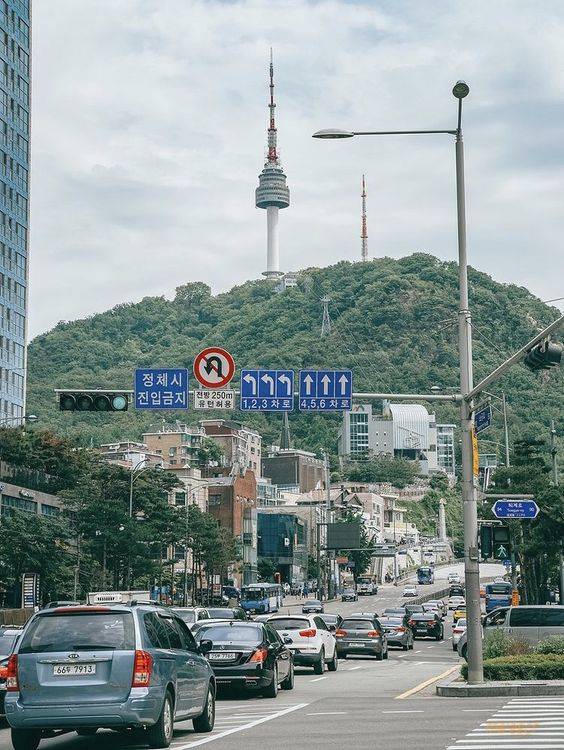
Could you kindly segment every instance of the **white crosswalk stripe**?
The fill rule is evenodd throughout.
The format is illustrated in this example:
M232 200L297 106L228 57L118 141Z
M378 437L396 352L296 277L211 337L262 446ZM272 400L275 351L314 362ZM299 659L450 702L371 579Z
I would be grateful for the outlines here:
M564 696L545 696L541 697L522 697L513 699L462 739L449 746L448 750L564 750Z
M227 703L218 703L216 709L216 719L213 732L205 735L182 732L183 723L177 725L180 730L176 735L171 746L175 750L186 750L204 745L227 736L250 728L308 706L308 703L292 704L262 700L254 701L250 700L243 705L231 705Z

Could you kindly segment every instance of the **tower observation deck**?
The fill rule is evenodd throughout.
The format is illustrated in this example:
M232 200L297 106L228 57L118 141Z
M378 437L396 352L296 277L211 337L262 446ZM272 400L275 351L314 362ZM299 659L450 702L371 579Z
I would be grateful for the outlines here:
M279 209L288 207L290 203L290 197L289 190L286 184L286 175L281 166L277 150L277 131L275 123L274 81L272 50L271 49L270 62L270 100L269 107L270 115L268 131L268 155L263 169L259 177L259 185L256 191L256 207L267 210L267 269L262 274L268 278L277 278L281 276L279 260L279 249L278 216Z

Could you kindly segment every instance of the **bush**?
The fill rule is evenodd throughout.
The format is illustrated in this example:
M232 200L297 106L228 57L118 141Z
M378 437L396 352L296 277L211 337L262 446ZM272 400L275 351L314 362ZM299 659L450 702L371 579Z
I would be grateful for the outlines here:
M508 635L504 631L496 629L486 635L483 648L483 654L485 660L501 657L522 655L531 653L533 649L530 643L524 639Z
M564 655L564 636L554 635L539 643L536 648L536 652L540 654L557 654Z
M564 655L558 654L541 654L535 653L516 656L507 656L484 660L484 679L489 680L564 680ZM468 671L468 665L464 664L461 669L461 673L464 679L467 679Z

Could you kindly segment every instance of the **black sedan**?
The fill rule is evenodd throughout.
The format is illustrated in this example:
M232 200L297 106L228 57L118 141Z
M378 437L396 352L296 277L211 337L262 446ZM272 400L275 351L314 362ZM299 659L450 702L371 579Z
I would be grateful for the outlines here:
M279 687L290 691L294 686L294 668L292 654L278 634L267 622L244 622L232 620L227 622L207 623L203 622L193 634L198 644L203 640L212 640L213 646L207 657L215 674L218 686L232 686L251 691L260 691L265 697L276 698Z
M318 600L306 600L302 606L302 613L306 614L313 613L324 613L324 606L322 602Z
M358 601L358 596L356 590L353 588L347 588L342 591L341 599L343 602L348 601Z
M443 640L444 636L444 629L442 621L438 614L428 612L426 613L415 613L410 616L409 624L412 629L413 633L415 639L423 637L432 637L439 641Z

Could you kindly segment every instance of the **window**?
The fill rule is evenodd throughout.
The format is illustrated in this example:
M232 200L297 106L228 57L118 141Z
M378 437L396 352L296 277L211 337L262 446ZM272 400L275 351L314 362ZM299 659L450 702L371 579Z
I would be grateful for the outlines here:
M564 627L564 609L556 607L547 607L540 610L540 627Z
M511 610L509 621L509 625L512 627L538 627L540 623L540 609L533 609L522 607L518 607Z
M33 621L24 636L20 648L20 653L39 653L78 650L87 646L88 650L133 650L135 646L135 637L133 617L130 613L80 613L74 614L39 616Z
M180 492L175 492L175 505L178 506L184 506L186 502L186 493L182 491L178 491Z
M175 618L174 621L175 626L179 629L183 645L182 647L190 651L197 652L197 645L192 634L187 626L179 618Z
M167 632L162 620L157 613L147 613L144 617L145 630L150 643L155 648L162 648L166 649L170 648Z
M319 617L314 617L314 621L316 625L319 630L327 630L327 627L325 622Z
M159 616L159 617L166 632L170 649L182 649L183 646L180 632L176 625L172 617Z

